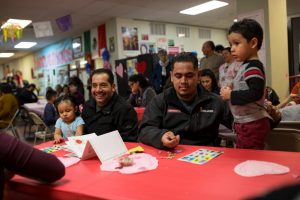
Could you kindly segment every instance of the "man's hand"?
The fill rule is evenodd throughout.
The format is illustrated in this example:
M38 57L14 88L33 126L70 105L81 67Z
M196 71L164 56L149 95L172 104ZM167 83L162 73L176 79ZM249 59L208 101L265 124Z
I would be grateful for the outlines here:
M167 147L168 148L174 148L178 145L180 140L180 136L178 135L175 136L173 132L169 131L165 133L164 134L161 139L161 140L163 144L163 146Z

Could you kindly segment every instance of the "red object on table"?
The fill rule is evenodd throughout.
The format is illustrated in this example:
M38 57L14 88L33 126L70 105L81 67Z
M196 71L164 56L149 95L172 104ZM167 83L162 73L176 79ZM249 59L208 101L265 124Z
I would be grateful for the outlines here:
M211 147L189 146L181 145L178 149L183 150L172 159L160 158L168 153L139 143L126 143L127 147L130 148L140 145L144 148L145 152L157 157L159 161L158 169L141 173L127 175L116 172L100 171L100 161L96 159L81 161L77 164L66 169L66 175L59 181L52 185L42 184L36 181L18 176L14 177L6 186L5 195L5 199L61 199L65 200L72 199L113 199L120 200L137 199L141 200L166 199L178 200L186 199L190 200L197 199L204 199L215 200L225 199L236 200L258 195L265 192L284 185L299 182L300 168L299 162L300 158L300 154L293 152L266 151L260 150L248 150ZM256 177L244 177L237 175L234 171L234 167L238 164L247 160L256 160L273 162L290 167L290 173L279 175L267 175ZM176 159L201 148L224 151L224 153L217 157L202 165L198 165L180 161ZM60 156L66 153L62 150L54 153ZM39 148L53 145L48 142L39 147Z
M138 123L140 123L143 117L143 116L145 109L144 107L134 107L135 110L137 114L138 119Z

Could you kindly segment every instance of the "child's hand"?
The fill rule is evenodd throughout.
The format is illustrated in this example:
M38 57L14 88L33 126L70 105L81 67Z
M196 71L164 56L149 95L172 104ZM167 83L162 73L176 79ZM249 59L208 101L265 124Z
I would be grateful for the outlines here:
M64 142L64 140L61 135L56 135L55 133L54 138L54 144L58 144L59 143Z
M230 100L232 89L230 87L224 86L226 87L222 87L221 90L220 94L223 99L226 100Z

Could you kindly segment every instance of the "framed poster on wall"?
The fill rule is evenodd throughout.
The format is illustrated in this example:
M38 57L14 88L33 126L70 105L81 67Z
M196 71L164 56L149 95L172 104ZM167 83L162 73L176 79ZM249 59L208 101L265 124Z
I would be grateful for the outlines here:
M83 57L84 53L83 48L83 41L82 36L78 36L78 37L73 38L72 42L72 46L73 56L74 59L77 58Z

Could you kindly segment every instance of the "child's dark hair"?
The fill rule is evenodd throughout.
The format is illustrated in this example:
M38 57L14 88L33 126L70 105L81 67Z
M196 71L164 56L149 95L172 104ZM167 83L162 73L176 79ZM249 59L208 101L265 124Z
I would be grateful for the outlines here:
M63 102L67 102L71 103L74 107L75 108L77 108L75 114L77 116L81 115L80 114L80 112L78 108L78 105L77 105L75 97L69 94L65 94L67 95L63 95L58 98L57 99L55 102L55 106L58 113L58 105Z
M51 89L47 91L46 94L46 99L47 101L52 100L50 99L54 96L57 96L57 92L54 90Z
M234 23L233 24L230 28L228 34L232 33L232 32L241 34L248 42L252 40L250 39L257 38L258 42L257 46L257 50L259 50L261 48L263 39L263 30L259 23L256 20L246 18L242 20Z

